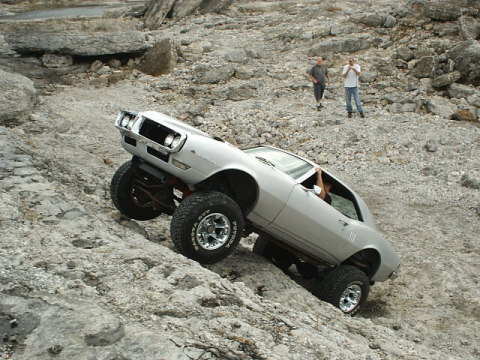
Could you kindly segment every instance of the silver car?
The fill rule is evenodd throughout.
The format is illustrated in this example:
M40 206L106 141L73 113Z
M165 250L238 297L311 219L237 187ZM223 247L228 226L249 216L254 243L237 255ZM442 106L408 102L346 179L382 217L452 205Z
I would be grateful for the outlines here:
M185 123L161 113L150 111L140 113L121 111L114 124L121 134L123 148L133 155L132 159L118 168L111 181L111 195L114 205L124 215L135 220L150 220L164 213L171 215L171 235L174 245L181 254L205 264L217 262L228 256L242 237L254 232L258 235L253 251L267 258L286 272L295 270L306 278L318 277L321 285L315 293L322 299L331 303L347 314L354 314L366 301L370 287L375 281L385 281L398 276L400 257L376 229L372 215L364 201L351 188L323 169L323 176L331 185L329 204L318 196L321 190L316 186L318 165L292 153L269 146L259 146L241 150L218 137L209 135Z

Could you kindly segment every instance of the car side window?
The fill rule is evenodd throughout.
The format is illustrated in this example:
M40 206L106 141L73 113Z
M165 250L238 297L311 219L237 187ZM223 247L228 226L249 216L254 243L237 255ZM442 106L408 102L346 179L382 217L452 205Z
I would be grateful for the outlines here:
M356 210L355 205L352 201L341 196L331 192L330 196L332 200L331 206L333 207L344 215L350 218L355 220L359 220L359 218Z
M329 194L331 201L330 205L338 211L347 217L356 220L363 221L355 203L353 194L347 189L333 179L329 181L333 182L331 190ZM313 175L300 184L306 188L312 189L316 182L316 174Z

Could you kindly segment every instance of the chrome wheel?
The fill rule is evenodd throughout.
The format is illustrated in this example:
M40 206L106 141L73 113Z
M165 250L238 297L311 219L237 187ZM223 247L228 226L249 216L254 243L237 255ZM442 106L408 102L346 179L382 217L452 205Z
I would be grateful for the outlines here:
M352 283L344 290L340 298L339 307L344 313L348 313L354 310L359 304L361 300L362 296L362 291L361 286L355 283Z
M220 213L212 213L207 216L201 220L197 227L196 234L196 238L198 243L203 249L210 250L214 250L219 248L226 243L230 236L231 229L231 225L229 219L224 215Z

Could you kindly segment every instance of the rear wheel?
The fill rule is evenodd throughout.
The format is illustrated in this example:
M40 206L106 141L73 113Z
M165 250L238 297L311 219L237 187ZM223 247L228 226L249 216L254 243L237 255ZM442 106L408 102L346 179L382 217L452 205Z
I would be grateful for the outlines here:
M297 262L296 257L287 250L283 248L271 241L265 236L259 235L253 247L252 251L260 255L269 260L273 263L283 271L286 272L292 264Z
M370 287L369 279L366 274L354 266L348 265L342 265L330 271L325 277L320 286L319 297L323 300L330 303L341 310L344 314L353 315L365 304L369 293Z
M172 242L180 253L198 262L206 264L218 262L228 256L238 244L243 232L243 214L235 201L223 193L215 191L201 191L192 194L182 201L172 216L171 227Z
M171 209L161 205L158 201L154 200L153 196L167 199L173 203L172 189L160 183L155 183L155 180L135 172L131 161L128 161L119 167L113 176L111 182L110 190L111 198L116 208L124 215L129 218L137 220L148 220L153 219L164 213L171 213Z

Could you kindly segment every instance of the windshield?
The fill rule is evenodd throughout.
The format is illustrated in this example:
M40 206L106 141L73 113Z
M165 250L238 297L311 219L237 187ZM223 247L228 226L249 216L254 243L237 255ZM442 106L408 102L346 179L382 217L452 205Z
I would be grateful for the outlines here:
M264 147L257 147L244 150L245 152L263 162L271 165L295 179L297 179L313 168L313 165L298 157L274 148Z

